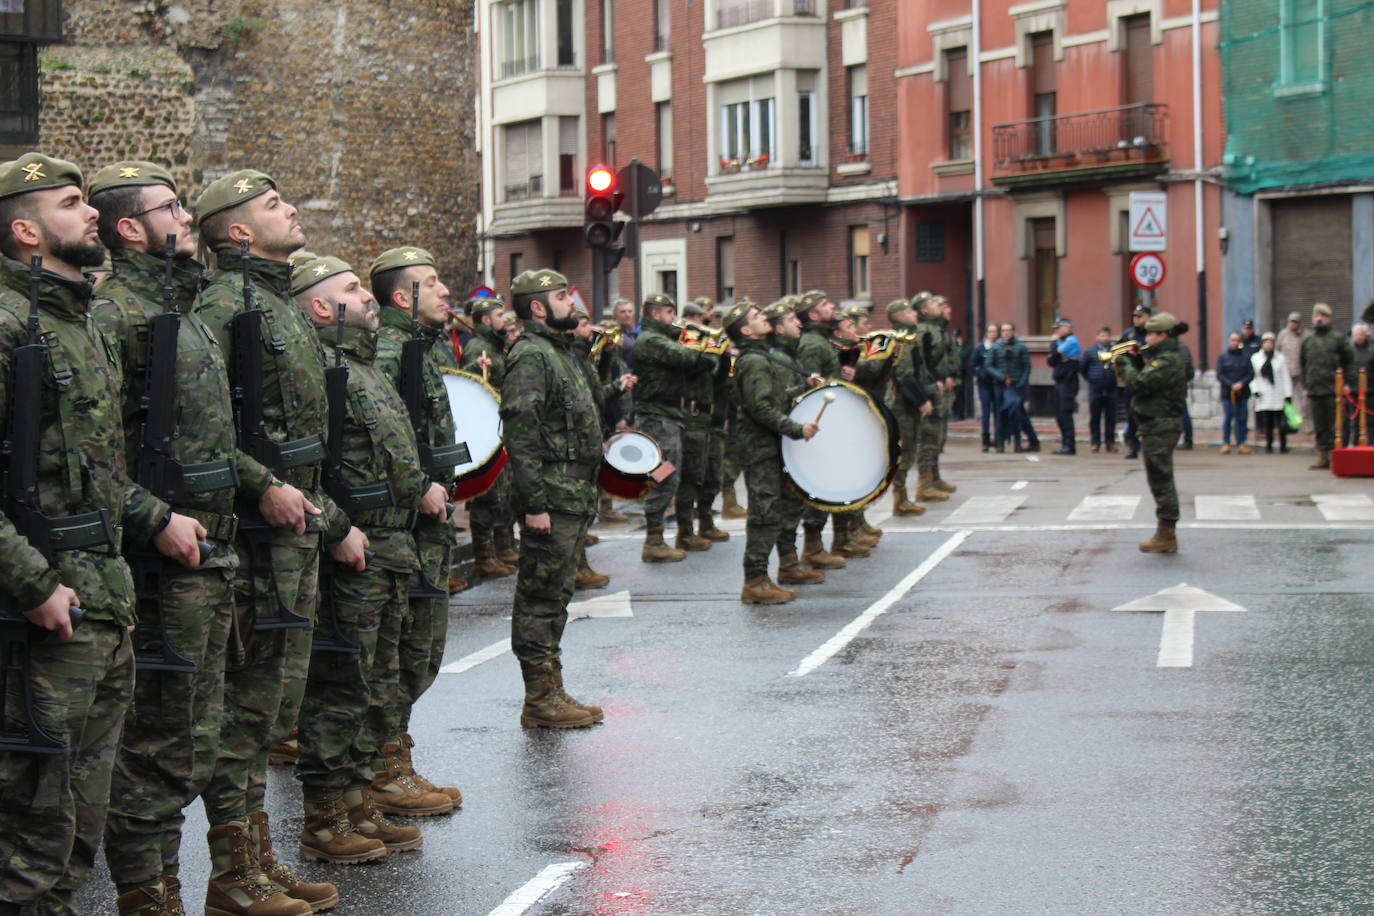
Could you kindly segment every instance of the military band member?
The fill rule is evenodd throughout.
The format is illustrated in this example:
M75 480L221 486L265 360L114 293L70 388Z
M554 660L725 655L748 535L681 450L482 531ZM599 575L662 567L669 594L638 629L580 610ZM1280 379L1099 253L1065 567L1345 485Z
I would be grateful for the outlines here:
M512 613L512 650L520 664L526 694L519 721L523 727L580 728L603 720L602 709L577 702L563 688L560 641L567 619L567 604L574 590L579 553L596 508L596 479L603 450L593 391L571 352L571 333L578 323L566 277L548 269L521 272L512 282L512 303L524 326L524 335L511 347L502 393L501 414L512 479L513 504L521 521L520 561Z
M478 579L503 577L514 573L518 557L513 535L514 516L510 503L509 473L503 469L489 491L469 501L468 509L475 563L474 569ZM506 358L504 301L498 297L472 299L468 304L474 332L463 350L460 369L482 377L496 390L500 390L504 379Z
M729 534L716 528L708 507L705 518L705 527L698 533L695 528L698 504L705 494L712 500L719 487L719 465L710 461L711 431L716 378L720 357L708 353L699 366L684 376L682 383L685 397L692 407L684 412L682 434L682 463L678 470L678 487L674 500L678 528L674 546L687 551L708 550L715 541L728 540ZM705 309L696 301L684 304L683 319L700 327L705 327Z
M921 302L916 330L917 339L913 347L919 350L926 375L921 381L934 408L933 413L918 420L916 432L917 443L916 456L918 479L915 499L924 502L947 500L956 487L939 480L938 459L943 445L947 419L952 398L954 366L957 362L957 348L947 333L943 297L930 296Z
M835 336L842 346L846 348L850 362L855 371L853 382L872 398L875 405L883 404L891 373L891 363L886 354L870 356L861 336L867 332L868 314L866 310L856 305L841 310ZM851 538L868 547L875 548L883 534L880 528L869 524L863 507L851 515Z
M435 810L434 793L446 794L457 808L463 797L457 787L434 785L414 768L409 725L414 706L435 680L442 660L448 627L448 581L458 530L452 515L445 521L421 514L416 523L415 538L419 552L421 589L413 590L400 642L401 676L399 719L401 733L382 745L375 788L382 812L401 815ZM381 315L375 362L402 395L403 344L412 337L412 314L418 315L419 336L425 343L422 371L423 401L421 422L426 442L419 443L423 455L427 447L439 454L456 443L453 415L440 369L458 369L458 362L445 329L449 311L449 290L440 278L433 256L423 248L405 245L384 251L370 266L369 281ZM454 482L454 464L438 457L425 469L431 480L448 490ZM418 301L412 304L412 290L418 284Z
M735 363L735 380L742 412L740 435L747 440L749 460L745 472L750 496L744 559L744 582L740 600L747 604L781 604L795 599L796 591L778 586L767 576L771 551L778 541L781 522L782 475L780 437L812 439L818 429L815 423L800 424L788 417L789 399L769 358L767 339L773 327L754 304L744 301L737 303L722 316L722 325L740 351Z
M1311 410L1317 457L1309 470L1329 469L1331 452L1335 444L1335 415L1342 396L1350 394L1350 383L1353 379L1354 351L1349 339L1335 331L1331 324L1333 311L1327 304L1318 302L1312 309L1312 329L1303 337L1300 345L1302 382ZM1343 370L1345 385L1343 392L1335 389L1335 374L1338 369Z
M924 393L924 374L919 349L909 343L903 343L898 351L893 369L891 392L887 403L898 423L900 450L893 485L893 516L918 516L926 511L924 507L910 500L907 482L910 470L916 463L917 426L921 415L912 408L908 395L920 390L920 399L926 412L933 412L933 407ZM889 303L886 308L888 319L894 331L914 334L918 318L914 303L922 302L930 293L921 292L911 299L897 299Z

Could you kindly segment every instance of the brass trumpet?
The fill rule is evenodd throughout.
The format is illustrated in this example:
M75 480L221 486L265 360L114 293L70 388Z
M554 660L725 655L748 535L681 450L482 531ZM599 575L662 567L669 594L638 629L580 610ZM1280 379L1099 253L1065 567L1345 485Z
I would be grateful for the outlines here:
M689 322L683 319L677 319L672 322L672 326L682 330L677 342L686 348L716 355L726 352L729 347L729 339L723 328L711 328Z
M1102 363L1111 363L1120 356L1127 353L1139 346L1135 341L1124 341L1116 344L1106 351L1098 350L1097 355L1099 359Z
M592 344L590 352L590 357L593 361L599 358L607 346L615 347L620 345L623 339L623 329L618 326L612 329L596 326L592 326Z

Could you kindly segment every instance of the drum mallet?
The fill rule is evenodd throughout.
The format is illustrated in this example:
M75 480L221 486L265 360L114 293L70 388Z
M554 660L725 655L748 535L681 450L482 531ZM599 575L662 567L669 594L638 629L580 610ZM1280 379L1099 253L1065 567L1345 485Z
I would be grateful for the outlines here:
M836 395L832 392L827 392L823 394L823 403L821 408L816 417L812 422L818 427L821 419L827 407L836 400Z

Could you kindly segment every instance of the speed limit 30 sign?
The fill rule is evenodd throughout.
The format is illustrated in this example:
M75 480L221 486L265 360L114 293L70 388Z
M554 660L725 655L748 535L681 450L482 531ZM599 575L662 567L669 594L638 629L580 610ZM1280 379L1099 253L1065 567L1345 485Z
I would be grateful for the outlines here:
M1129 268L1132 281L1137 287L1147 290L1154 290L1162 284L1166 275L1166 268L1164 260L1160 254L1153 252L1140 252L1131 260Z

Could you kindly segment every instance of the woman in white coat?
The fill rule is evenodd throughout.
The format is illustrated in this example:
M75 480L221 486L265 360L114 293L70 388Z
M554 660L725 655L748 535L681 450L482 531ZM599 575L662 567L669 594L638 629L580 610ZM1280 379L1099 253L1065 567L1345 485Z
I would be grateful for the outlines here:
M1251 384L1257 431L1264 435L1267 453L1273 453L1275 432L1277 431L1280 443L1280 453L1287 453L1287 423L1284 414L1285 404L1292 400L1292 381L1285 356L1275 350L1275 335L1271 332L1263 334L1261 349L1252 355L1251 360L1254 371L1254 379Z

